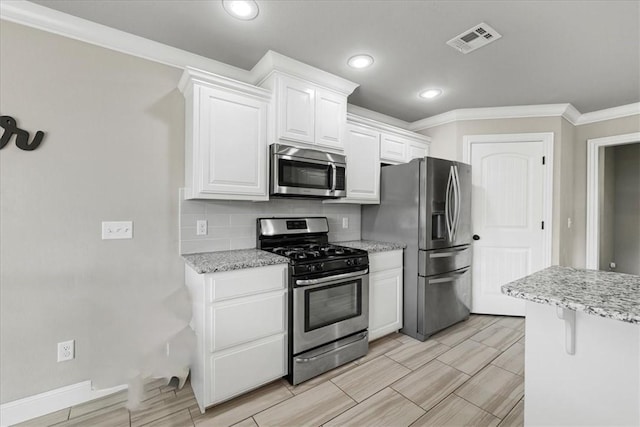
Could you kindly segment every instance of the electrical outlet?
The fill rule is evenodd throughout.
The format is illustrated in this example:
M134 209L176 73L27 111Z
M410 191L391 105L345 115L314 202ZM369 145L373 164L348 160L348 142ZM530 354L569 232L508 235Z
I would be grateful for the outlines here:
M342 228L344 229L348 228L349 220L348 222L348 217L343 217L342 220Z
M57 360L59 362L75 359L75 349L74 340L70 340L68 341L58 343Z
M197 235L207 235L207 226L208 228L207 220L198 220L197 223Z
M132 239L133 223L132 221L103 221L102 224L102 240L111 239Z
M567 220L567 228L569 228L569 230L572 226L572 219L569 217Z

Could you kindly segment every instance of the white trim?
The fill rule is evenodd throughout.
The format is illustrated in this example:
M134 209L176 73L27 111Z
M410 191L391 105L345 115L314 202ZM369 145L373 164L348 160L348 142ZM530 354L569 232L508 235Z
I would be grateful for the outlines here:
M393 117L362 107L352 104L347 104L347 112L360 117L383 123L403 129L408 130L410 126L410 123L400 119Z
M91 381L84 381L79 383L52 390L0 405L0 426L4 427L45 415L66 408L109 395L128 388L127 384L106 389L98 390L92 390Z
M543 133L498 134L486 135L467 135L463 136L463 161L470 164L471 158L471 145L485 143L532 142L542 142L546 166L543 178L543 219L545 223L545 228L543 232L543 266L547 267L552 265L553 240L553 169L554 161L553 157L554 137L553 131Z
M606 109L583 114L579 117L576 124L580 125L592 123L624 117L635 115L640 115L640 103L630 104Z
M572 123L578 117L579 113L571 104L548 104L544 105L512 106L501 107L473 108L453 110L439 115L416 121L410 124L409 129L413 131L418 131L456 121L517 118L540 117L551 117L562 116Z
M347 123L358 124L380 132L390 133L402 136L406 138L411 139L420 143L429 145L431 141L431 138L425 135L413 132L368 118L353 114L354 113L347 113Z
M587 211L586 234L586 268L590 269L599 270L599 199L598 195L599 191L599 149L604 147L622 145L638 142L640 142L640 132L624 134L587 140Z
M572 124L576 126L640 114L640 103L625 105L582 114L572 104L555 104L520 106L462 109L454 110L433 116L410 123L408 129L418 131L453 122L467 120L507 119L514 118L549 117L563 117Z

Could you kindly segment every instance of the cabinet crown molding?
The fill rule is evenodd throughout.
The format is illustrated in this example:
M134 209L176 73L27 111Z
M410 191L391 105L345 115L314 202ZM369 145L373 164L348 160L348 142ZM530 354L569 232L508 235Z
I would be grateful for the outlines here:
M271 91L249 84L192 67L185 67L184 71L178 84L178 89L184 94L188 91L191 86L195 83L208 87L217 88L221 88L238 92L256 97L261 98L267 101L271 100Z
M250 71L254 84L259 85L275 72L279 72L308 81L347 96L351 94L359 85L343 78L288 57L271 50L269 50Z
M347 113L347 123L357 124L365 126L378 131L395 134L429 145L431 141L430 137L404 129L361 116L351 113Z

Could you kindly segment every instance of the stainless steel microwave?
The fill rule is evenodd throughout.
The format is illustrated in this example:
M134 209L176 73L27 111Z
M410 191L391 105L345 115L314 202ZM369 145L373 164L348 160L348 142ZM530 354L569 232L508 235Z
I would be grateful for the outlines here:
M270 149L270 196L320 198L338 198L346 196L346 157L342 155L278 144L271 144Z

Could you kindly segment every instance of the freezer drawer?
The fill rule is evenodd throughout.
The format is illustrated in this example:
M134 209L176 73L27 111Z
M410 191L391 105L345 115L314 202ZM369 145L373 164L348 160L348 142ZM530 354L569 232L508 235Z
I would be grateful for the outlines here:
M471 275L470 266L460 270L439 275L424 277L418 276L418 300L423 303L419 305L418 314L418 333L426 338L434 333L469 317L471 300Z
M427 251L419 250L419 262L418 271L419 276L430 276L458 270L471 265L471 245L465 245L454 247Z

